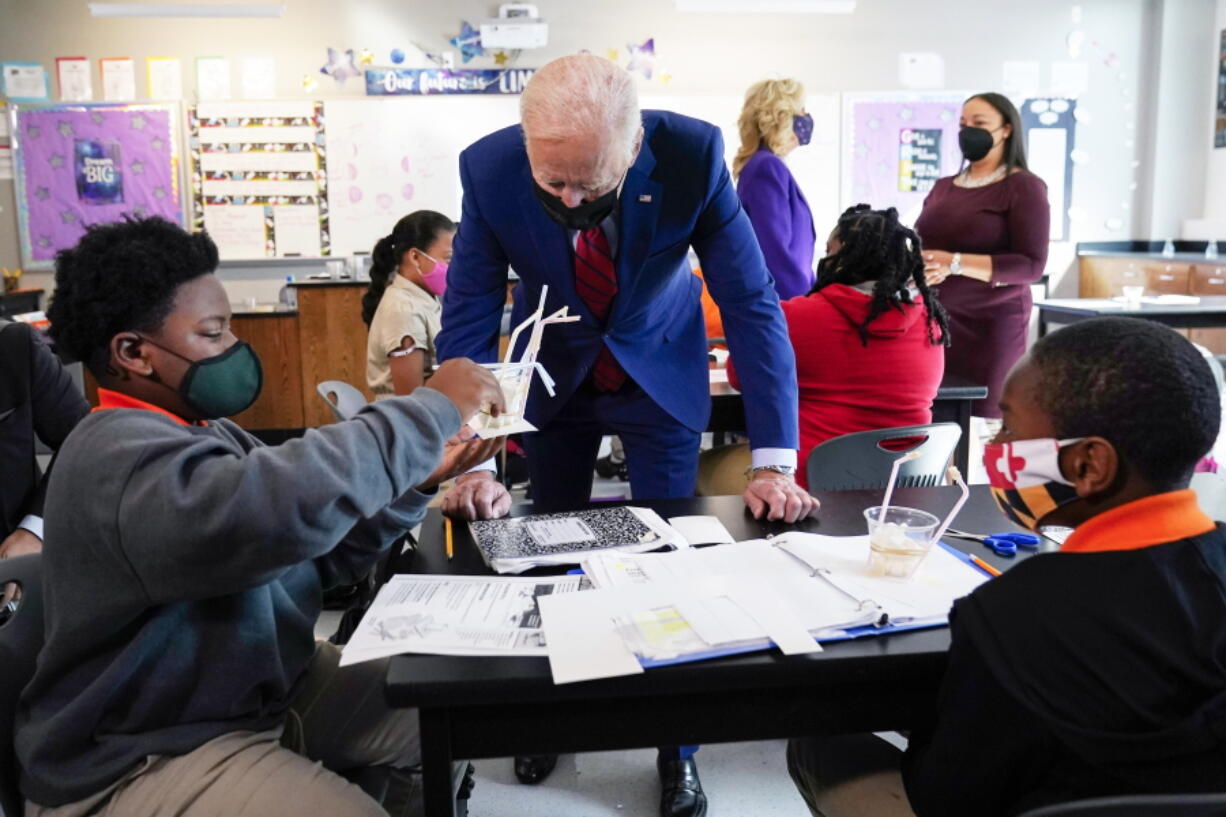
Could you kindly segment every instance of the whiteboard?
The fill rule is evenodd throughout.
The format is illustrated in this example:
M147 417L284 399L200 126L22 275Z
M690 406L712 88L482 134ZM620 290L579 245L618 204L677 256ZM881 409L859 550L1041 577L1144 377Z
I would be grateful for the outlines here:
M839 196L840 182L840 98L837 94L809 95L806 99L806 109L814 118L814 132L810 144L793 150L785 159L812 211L818 243L824 245L826 235L833 227L842 209ZM666 110L697 118L715 125L721 129L725 148L725 160L730 172L740 141L737 123L743 104L743 95L690 96L648 95L640 98L641 108Z
M518 122L518 96L437 96L338 100L326 102L324 111L332 248L334 256L372 251L374 244L389 233L400 218L415 210L432 209L458 221L460 217L461 192L458 165L459 152L482 136Z
M519 96L456 96L329 100L324 108L332 254L343 255L371 251L376 241L389 233L398 219L417 209L432 209L458 220L461 212L461 188L458 170L458 153L482 136L518 122ZM838 95L813 95L805 103L816 124L811 144L794 150L786 160L811 207L819 240L823 241L841 211L839 196L840 101ZM721 128L729 167L739 145L737 122L744 99L739 95L684 96L650 95L641 97L641 108L669 110L709 122Z

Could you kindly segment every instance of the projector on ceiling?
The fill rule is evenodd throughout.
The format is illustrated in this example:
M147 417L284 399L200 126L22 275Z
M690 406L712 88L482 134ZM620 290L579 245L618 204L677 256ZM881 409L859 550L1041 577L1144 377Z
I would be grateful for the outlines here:
M548 31L547 23L540 18L538 9L534 4L511 3L500 6L498 18L484 21L480 24L481 44L484 48L527 49L544 47L547 43Z

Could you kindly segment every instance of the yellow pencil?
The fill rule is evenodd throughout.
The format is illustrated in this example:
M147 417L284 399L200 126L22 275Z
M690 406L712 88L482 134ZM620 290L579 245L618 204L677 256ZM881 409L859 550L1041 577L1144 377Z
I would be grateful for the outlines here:
M454 553L453 533L452 520L448 517L444 517L445 525L445 546L447 559L452 561Z
M975 555L970 554L969 559L978 567L993 576L1001 576L1001 571Z

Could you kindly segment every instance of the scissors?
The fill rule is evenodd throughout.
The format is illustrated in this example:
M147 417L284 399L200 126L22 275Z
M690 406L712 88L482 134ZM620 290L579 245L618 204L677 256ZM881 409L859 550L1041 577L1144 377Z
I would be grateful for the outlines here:
M1037 549L1041 540L1039 536L1030 533L1012 532L1003 532L984 535L973 534L953 529L947 529L946 533L953 537L977 541L981 542L999 556L1015 556L1019 548L1030 550Z

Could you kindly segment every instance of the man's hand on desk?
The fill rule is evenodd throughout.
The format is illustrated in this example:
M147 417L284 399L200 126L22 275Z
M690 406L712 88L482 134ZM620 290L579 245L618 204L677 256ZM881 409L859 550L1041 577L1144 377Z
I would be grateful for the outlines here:
M792 477L776 472L765 470L760 470L755 472L743 493L743 499L754 518L765 518L772 521L782 521L790 523L811 515L819 508L820 503L797 484Z
M0 543L0 559L41 552L43 544L41 539L33 533L22 528L17 528Z
M476 471L459 477L443 499L442 511L445 515L469 521L498 518L503 516L509 511L512 501L510 494L504 486L494 478L494 473L490 471Z
M482 439L474 436L472 430L465 425L457 435L446 442L440 463L427 480L417 487L421 489L429 489L457 475L464 474L472 468L494 456L504 443L505 438Z

